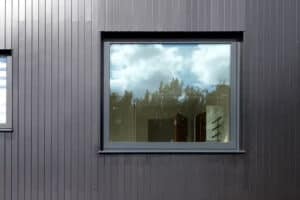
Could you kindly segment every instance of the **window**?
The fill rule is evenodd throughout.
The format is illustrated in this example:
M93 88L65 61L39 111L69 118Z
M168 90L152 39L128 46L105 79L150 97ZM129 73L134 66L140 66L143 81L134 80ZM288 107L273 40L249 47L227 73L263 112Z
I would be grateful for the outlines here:
M10 53L8 50L0 50L0 131L4 131L11 130L12 128L12 76L12 64Z
M103 152L110 152L235 152L239 150L238 127L238 111L239 105L238 96L238 69L239 43L233 40L189 40L185 39L179 40L146 40L119 40L113 39L104 41L104 53L103 138Z

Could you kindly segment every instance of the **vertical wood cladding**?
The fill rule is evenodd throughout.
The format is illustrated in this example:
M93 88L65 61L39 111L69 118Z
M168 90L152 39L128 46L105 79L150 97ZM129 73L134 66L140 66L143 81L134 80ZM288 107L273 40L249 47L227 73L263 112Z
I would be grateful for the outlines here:
M0 200L71 200L169 199L207 199L212 200L231 199L299 199L300 175L299 169L300 141L299 134L300 88L300 2L295 0L119 0L0 0L0 49L13 49L13 119L14 133L0 133ZM206 154L178 155L174 154L106 155L97 155L100 132L99 124L100 116L99 86L100 70L99 34L100 30L116 31L244 31L241 102L242 110L241 117L243 138L246 154L236 155Z

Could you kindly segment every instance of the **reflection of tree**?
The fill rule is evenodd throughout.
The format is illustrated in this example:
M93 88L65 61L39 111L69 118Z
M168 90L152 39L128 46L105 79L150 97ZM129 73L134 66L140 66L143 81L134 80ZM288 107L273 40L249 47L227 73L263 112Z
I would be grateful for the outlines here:
M115 141L131 141L135 140L140 141L147 141L147 124L149 119L166 119L174 117L179 113L189 119L188 122L188 139L193 140L194 135L193 135L195 119L198 114L206 112L206 105L209 101L214 104L220 102L215 102L215 96L219 98L218 91L217 93L218 87L223 90L221 86L217 86L215 91L209 93L206 91L193 86L188 86L184 87L183 82L177 79L173 79L168 83L161 82L159 88L152 92L146 89L144 96L142 97L133 98L133 91L125 91L122 96L116 93L111 93L110 100L110 107L111 139ZM229 86L223 86L226 88Z

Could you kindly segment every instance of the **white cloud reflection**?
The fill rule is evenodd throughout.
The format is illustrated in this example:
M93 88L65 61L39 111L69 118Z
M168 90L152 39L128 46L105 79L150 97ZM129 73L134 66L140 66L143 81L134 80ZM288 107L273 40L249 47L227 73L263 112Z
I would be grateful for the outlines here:
M143 96L146 90L152 91L157 90L161 81L165 83L169 82L174 78L180 79L186 85L198 86L201 89L209 89L220 83L224 83L229 84L230 56L230 44L112 44L110 49L111 53L110 60L110 79L111 91L122 94L126 90L134 91L134 96Z

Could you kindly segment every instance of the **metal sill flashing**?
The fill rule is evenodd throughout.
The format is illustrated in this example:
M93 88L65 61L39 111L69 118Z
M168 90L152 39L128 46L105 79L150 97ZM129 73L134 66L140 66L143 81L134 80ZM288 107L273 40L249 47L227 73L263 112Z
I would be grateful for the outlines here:
M143 150L133 149L131 150L100 150L99 149L98 154L244 154L247 152L244 150L166 150Z
M0 135L2 133L13 132L13 129L11 128L0 128Z

